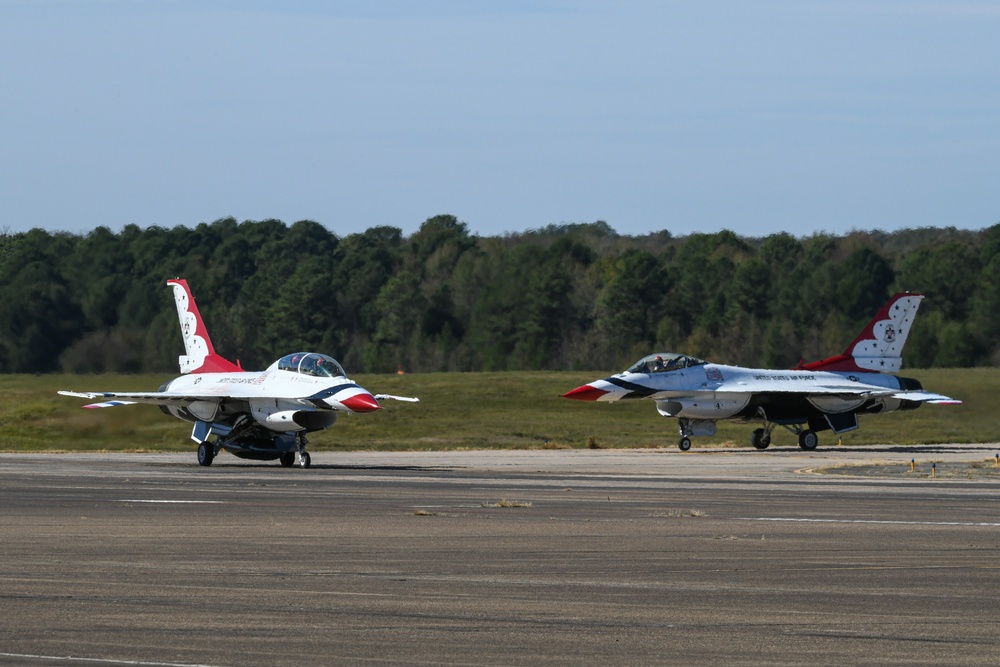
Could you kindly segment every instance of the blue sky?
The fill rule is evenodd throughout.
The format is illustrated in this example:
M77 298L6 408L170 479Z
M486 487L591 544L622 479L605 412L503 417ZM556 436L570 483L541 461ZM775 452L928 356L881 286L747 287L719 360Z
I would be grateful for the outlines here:
M433 214L452 213L479 235L495 235L562 223L606 221L622 234L642 234L665 229L676 235L729 229L746 236L939 226L976 229L1000 223L1000 3L922 0L613 2L507 1L265 2L102 0L0 0L0 229L15 232L35 227L85 233L97 227L198 225L218 218L316 220L342 236L383 224L411 233Z

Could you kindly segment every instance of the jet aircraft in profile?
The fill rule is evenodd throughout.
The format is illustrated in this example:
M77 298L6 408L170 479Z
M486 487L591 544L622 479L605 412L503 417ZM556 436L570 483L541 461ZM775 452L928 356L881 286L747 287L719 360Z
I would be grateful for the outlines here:
M280 358L264 371L250 372L217 354L186 281L176 279L166 281L172 287L186 353L179 357L181 376L166 383L157 392L57 392L63 395L103 401L83 407L102 408L139 403L156 404L165 413L194 424L191 438L198 443L197 457L200 465L209 466L222 448L241 458L260 460L279 460L282 466L291 467L297 459L303 469L310 466L306 434L327 428L335 423L339 414L367 413L380 410L379 400L392 399L415 402L419 399L385 394L373 395L348 378L342 366L330 356L314 352L296 352Z
M892 297L843 354L811 363L801 363L792 370L757 369L718 364L677 353L661 353L645 356L622 373L583 385L562 395L566 398L583 401L611 401L652 398L660 415L677 418L680 437L678 445L682 452L690 449L692 436L714 436L718 419L758 421L764 426L753 431L750 444L759 450L769 447L772 431L779 425L797 434L801 449L814 450L818 443L817 431L831 430L838 434L859 428L858 416L914 409L923 404L961 404L958 400L924 390L918 380L892 375L901 368L901 354L923 295L900 292Z

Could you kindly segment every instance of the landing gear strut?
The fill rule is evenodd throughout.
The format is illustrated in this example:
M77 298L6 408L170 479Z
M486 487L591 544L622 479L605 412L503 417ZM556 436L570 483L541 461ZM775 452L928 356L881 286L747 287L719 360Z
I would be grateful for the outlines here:
M771 439L771 433L777 424L768 420L767 416L763 408L758 408L758 417L762 419L764 423L764 428L760 428L753 431L751 438L751 443L754 448L759 449L765 449L769 446ZM804 428L802 424L779 424L791 432L797 434L800 447L804 450L811 451L817 448L818 442L818 437L815 431Z
M691 447L691 441L690 437L692 434L690 420L686 418L680 418L678 421L678 429L681 437L678 442L678 446L681 451L689 451Z
M300 432L297 437L298 445L298 449L299 463L302 468L309 468L311 464L311 457L306 451L307 439L304 432Z

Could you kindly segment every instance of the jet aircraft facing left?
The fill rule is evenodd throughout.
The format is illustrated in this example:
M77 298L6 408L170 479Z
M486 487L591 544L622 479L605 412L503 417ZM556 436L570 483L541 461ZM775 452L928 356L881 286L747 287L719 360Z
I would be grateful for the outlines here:
M313 352L299 352L286 355L261 372L248 372L216 353L186 281L176 279L166 281L172 288L186 352L179 359L182 376L168 382L155 392L57 392L63 395L104 401L83 407L100 408L140 403L155 404L165 413L194 424L191 437L198 445L198 463L208 467L222 448L241 458L261 460L279 460L283 467L293 466L297 453L299 465L307 469L312 461L306 449L306 434L324 429L334 424L339 414L369 413L381 409L378 400L393 399L416 403L420 399L383 394L373 395L349 379L341 365L333 357Z
M751 436L751 445L758 449L768 448L774 428L779 425L797 434L801 449L812 450L818 445L817 431L831 430L839 434L859 428L858 416L914 409L923 404L960 404L959 400L924 390L918 380L889 374L902 368L901 353L923 295L900 292L893 296L842 354L787 370L759 369L717 364L681 354L662 352L646 356L622 373L575 388L562 396L579 401L606 401L652 398L660 415L678 418L679 448L683 451L690 449L692 436L714 436L718 419L764 423Z

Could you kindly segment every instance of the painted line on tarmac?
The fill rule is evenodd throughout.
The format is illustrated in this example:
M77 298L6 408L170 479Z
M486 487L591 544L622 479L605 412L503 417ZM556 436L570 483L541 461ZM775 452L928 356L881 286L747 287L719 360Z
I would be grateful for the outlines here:
M184 500L162 499L118 499L107 501L111 502L140 503L155 504L224 504L226 501L210 500Z
M986 527L1000 527L1000 523L988 522L946 522L924 521L878 520L850 519L829 519L774 517L735 517L734 520L746 521L779 522L824 523L863 524L902 525L945 526Z
M0 652L0 658L56 661L75 662L89 662L107 664L133 665L141 667L219 667L211 665L192 663L174 663L102 658L93 658L73 656L59 656L35 654L25 654Z

